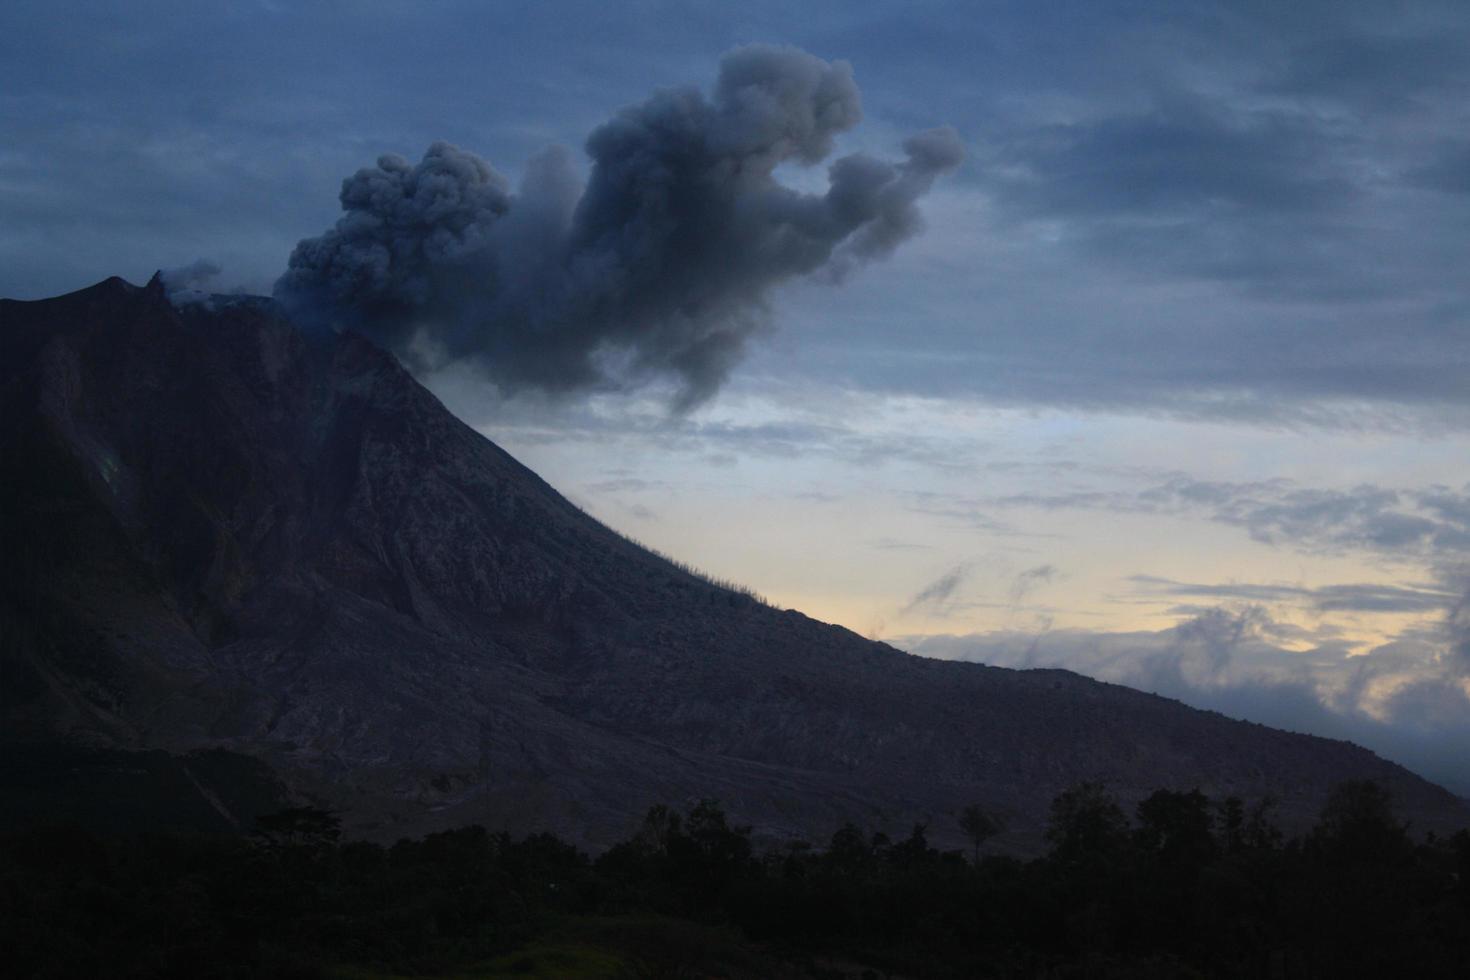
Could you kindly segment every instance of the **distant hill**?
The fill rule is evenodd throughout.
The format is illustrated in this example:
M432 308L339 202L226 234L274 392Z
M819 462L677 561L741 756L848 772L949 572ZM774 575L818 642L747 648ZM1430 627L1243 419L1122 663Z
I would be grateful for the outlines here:
M954 812L976 802L1004 816L1017 847L1036 835L1053 795L1082 780L1101 780L1126 801L1163 786L1278 800L1287 824L1312 818L1332 785L1349 777L1381 780L1419 828L1465 826L1470 816L1453 795L1354 745L1269 729L1055 669L1022 671L921 659L707 581L611 532L448 411L389 355L355 334L303 334L268 299L224 297L176 310L157 281L140 288L115 278L73 294L36 302L0 301L0 623L0 721L7 783L34 797L30 812L85 792L124 794L119 758L146 751L159 793L174 785L197 822L238 825L279 799L312 799L344 810L351 831L384 838L473 822L519 831L545 828L594 847L627 836L649 804L713 797L762 836L823 838L844 821L906 833L913 821L930 821L932 839L959 841ZM46 797L46 752L70 752L65 790Z

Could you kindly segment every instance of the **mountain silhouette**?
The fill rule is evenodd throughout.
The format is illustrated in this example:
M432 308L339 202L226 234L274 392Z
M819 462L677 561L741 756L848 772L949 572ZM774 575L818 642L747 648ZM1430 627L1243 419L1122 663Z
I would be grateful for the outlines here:
M1278 800L1285 823L1313 818L1333 784L1346 779L1378 779L1420 828L1462 826L1468 814L1453 795L1354 745L1250 724L1060 670L1014 670L922 659L711 582L609 530L449 412L390 355L354 333L303 332L266 298L222 297L175 308L158 279L141 288L115 278L61 298L0 302L0 532L5 558L0 576L0 713L8 782L43 797L49 777L70 779L66 793L129 796L128 772L155 788L163 808L179 794L235 826L275 798L316 801L344 812L350 831L384 838L476 822L517 831L546 829L595 847L627 836L650 804L713 797L761 836L822 838L843 821L904 832L918 820L939 840L960 840L954 814L974 802L1003 817L1018 843L1035 836L1056 793L1083 780L1102 781L1126 801L1163 786Z

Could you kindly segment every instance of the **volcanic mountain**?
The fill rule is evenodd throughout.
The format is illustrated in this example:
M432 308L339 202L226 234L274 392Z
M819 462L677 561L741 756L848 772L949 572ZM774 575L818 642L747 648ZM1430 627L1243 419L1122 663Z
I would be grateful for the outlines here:
M176 308L157 279L141 288L115 278L55 300L0 302L0 617L0 717L9 813L89 797L94 815L146 790L228 825L277 800L310 800L342 810L352 831L383 838L473 822L518 831L545 828L595 847L629 835L649 804L715 798L761 836L823 838L844 821L905 833L913 821L930 821L932 837L954 840L954 811L975 802L1003 815L1018 838L1036 832L1055 793L1084 780L1101 780L1126 801L1163 786L1278 800L1285 822L1311 817L1337 781L1369 777L1388 785L1419 828L1465 824L1468 814L1452 795L1354 745L1264 728L1055 669L1020 671L918 658L708 581L612 532L450 413L391 356L354 333L303 333L268 299L222 297Z

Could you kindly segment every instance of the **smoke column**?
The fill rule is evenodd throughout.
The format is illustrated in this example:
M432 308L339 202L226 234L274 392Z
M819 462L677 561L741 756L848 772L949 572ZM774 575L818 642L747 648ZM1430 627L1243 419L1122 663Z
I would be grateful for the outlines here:
M922 227L916 204L937 177L959 166L964 150L952 128L931 129L907 139L901 163L854 153L831 162L825 194L800 193L777 182L772 171L787 162L813 167L831 156L833 137L859 123L862 108L850 67L786 47L750 46L725 55L711 99L692 86L660 91L641 104L622 110L587 137L590 175L584 186L566 150L552 149L531 160L518 190L481 158L447 143L434 143L417 165L390 155L344 181L340 197L344 213L331 230L299 243L275 289L277 298L303 323L360 330L401 353L429 348L449 360L471 359L503 391L532 387L553 392L616 388L667 375L680 385L674 408L685 411L710 397L727 377L752 334L768 322L767 297L773 285L804 275L839 279L856 265L884 257Z

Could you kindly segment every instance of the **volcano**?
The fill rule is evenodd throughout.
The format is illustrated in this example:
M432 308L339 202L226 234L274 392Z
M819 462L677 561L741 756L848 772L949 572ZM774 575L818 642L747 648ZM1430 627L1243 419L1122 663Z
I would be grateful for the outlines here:
M520 832L544 828L594 848L628 836L649 805L713 798L762 837L823 839L844 821L892 831L926 821L937 840L959 840L954 813L975 802L1002 816L1018 845L1037 835L1053 795L1082 781L1101 781L1126 802L1163 786L1277 801L1283 823L1310 821L1336 782L1371 778L1388 787L1418 829L1464 826L1468 812L1452 794L1354 745L1250 724L1060 670L1013 670L919 658L719 585L605 527L444 408L395 358L355 333L299 330L270 299L223 296L175 307L158 278L142 288L115 278L67 296L32 302L0 301L0 566L0 722L11 821L69 806L98 818L138 809L138 820L193 814L200 824L247 827L253 813L288 800L337 808L351 832L380 839L473 823Z

